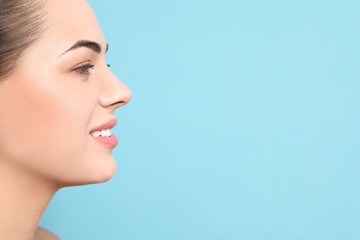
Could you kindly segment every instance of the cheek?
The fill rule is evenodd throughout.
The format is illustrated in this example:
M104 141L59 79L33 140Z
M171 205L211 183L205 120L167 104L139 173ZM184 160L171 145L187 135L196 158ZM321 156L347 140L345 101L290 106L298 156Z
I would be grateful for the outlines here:
M58 84L53 79L46 81L39 81L32 79L34 81L16 81L1 98L1 111L7 114L0 116L0 153L8 153L8 157L30 164L32 168L44 168L57 166L59 167L66 162L79 157L86 148L89 140L87 132L87 125L91 118L96 98L93 91L89 91L85 88L80 88L63 84Z

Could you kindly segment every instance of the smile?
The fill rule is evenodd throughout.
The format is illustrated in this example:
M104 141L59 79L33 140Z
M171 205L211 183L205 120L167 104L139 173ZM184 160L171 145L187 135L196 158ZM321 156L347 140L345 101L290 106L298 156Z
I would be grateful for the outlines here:
M117 123L117 119L115 118L91 130L89 133L96 141L107 146L108 147L113 148L118 144L118 140L116 136L112 134L111 128L115 127L115 126Z
M96 131L89 135L96 137L109 137L113 134L112 133L111 129L104 129L106 130Z

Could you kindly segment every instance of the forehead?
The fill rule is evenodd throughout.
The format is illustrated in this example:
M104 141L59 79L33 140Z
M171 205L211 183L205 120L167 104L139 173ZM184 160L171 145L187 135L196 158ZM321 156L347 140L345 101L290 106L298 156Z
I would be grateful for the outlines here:
M89 40L99 42L105 48L106 42L97 20L95 15L88 3L84 0L47 0L46 5L46 12L49 20L47 38L55 44L57 49L61 52L65 49L67 49L79 40Z

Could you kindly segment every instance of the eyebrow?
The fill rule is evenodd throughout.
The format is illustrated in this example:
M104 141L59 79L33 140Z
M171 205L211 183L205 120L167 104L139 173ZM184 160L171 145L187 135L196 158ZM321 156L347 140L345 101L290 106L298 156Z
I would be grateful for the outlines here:
M84 47L88 48L94 51L99 54L100 52L101 54L101 49L102 49L100 44L99 43L87 40L80 40L77 42L67 50L63 53L60 56L68 52L79 48ZM108 45L107 43L105 53L108 51Z

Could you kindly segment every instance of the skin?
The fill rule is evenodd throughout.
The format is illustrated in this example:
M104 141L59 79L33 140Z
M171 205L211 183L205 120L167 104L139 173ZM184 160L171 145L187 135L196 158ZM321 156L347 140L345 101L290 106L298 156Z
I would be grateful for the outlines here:
M38 227L36 231L34 239L39 240L59 240L60 238L58 236L46 229L41 227Z
M104 182L112 178L116 171L116 163L112 155L112 149L94 140L89 134L90 130L114 118L114 110L129 102L132 96L130 90L111 72L105 61L106 41L92 10L85 0L46 0L46 7L48 28L44 37L26 52L17 71L4 81L0 82L0 239L28 240L39 239L59 239L50 232L37 227L42 215L53 196L62 187ZM79 40L88 40L98 43L102 49L99 53L87 47L81 47L68 51ZM85 69L87 64L95 65L93 68Z

